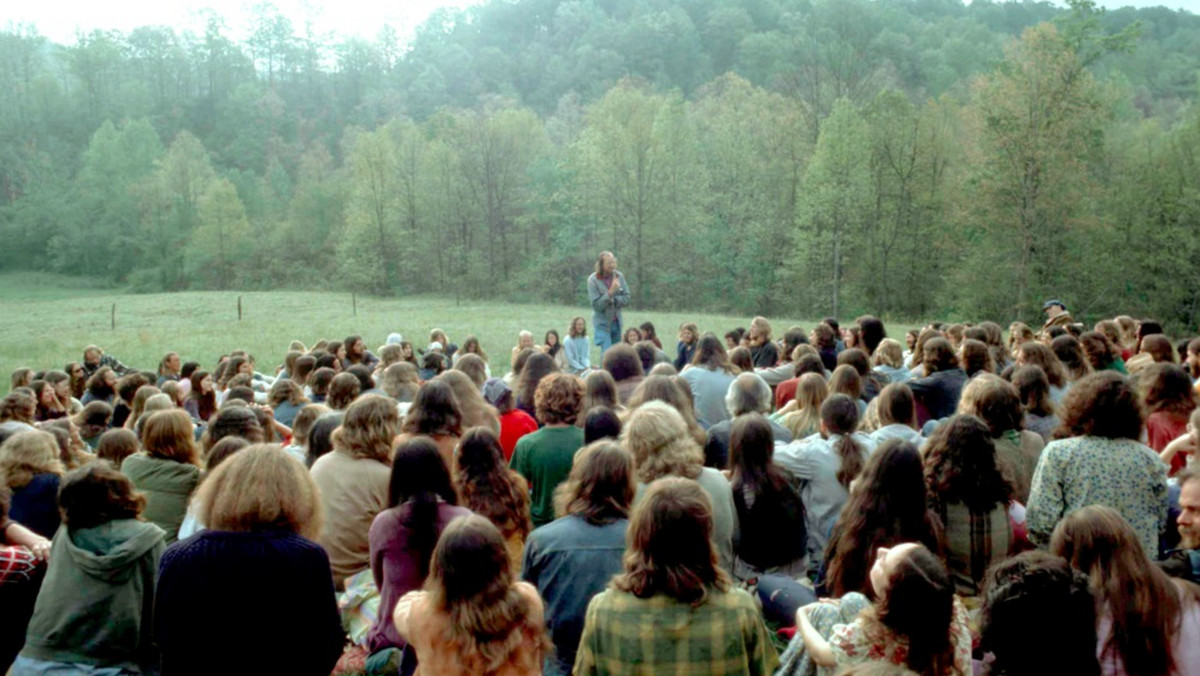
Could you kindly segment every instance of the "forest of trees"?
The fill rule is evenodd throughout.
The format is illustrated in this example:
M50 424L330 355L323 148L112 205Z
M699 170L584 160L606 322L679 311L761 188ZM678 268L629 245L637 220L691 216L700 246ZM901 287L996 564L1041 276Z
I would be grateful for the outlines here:
M873 313L895 318L1036 319L1044 297L1065 298L1077 314L1136 313L1195 329L1200 312L1200 16L1166 9L1099 11L1086 0L1061 10L1047 2L932 0L493 0L467 10L439 10L406 41L385 25L374 40L323 34L311 23L299 27L268 3L256 6L247 39L236 42L221 17L210 13L202 33L159 27L81 33L73 45L52 44L31 26L11 26L0 34L0 266L87 276L141 291L192 289L341 288L380 294L428 293L578 303L598 249L617 251L639 307L800 315Z

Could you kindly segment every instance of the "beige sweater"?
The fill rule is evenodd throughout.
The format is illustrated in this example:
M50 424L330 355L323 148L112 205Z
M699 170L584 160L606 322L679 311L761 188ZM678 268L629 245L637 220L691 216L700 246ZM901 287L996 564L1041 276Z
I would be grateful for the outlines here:
M324 525L319 542L329 555L335 586L339 589L343 588L345 578L367 569L369 565L368 533L375 516L387 507L391 468L376 460L356 458L337 450L320 457L314 464L311 471L313 478L319 489L324 510Z

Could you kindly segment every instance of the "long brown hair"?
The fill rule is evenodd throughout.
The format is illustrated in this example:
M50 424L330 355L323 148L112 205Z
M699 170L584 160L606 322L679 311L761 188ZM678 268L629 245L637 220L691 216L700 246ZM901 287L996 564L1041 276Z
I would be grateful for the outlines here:
M449 618L447 637L464 655L477 655L482 661L482 674L492 674L504 666L510 655L523 643L532 640L536 648L535 660L539 663L550 645L544 623L530 621L535 609L531 600L522 594L514 584L514 575L503 537L494 524L483 517L472 514L452 521L444 530L433 553L429 574L425 586L432 607L446 613Z
M868 634L878 634L882 628L895 635L907 638L908 648L904 665L921 675L938 676L953 673L955 645L950 641L950 629L954 619L954 586L943 562L923 545L917 545L895 565L891 573L884 597L865 616Z
M871 455L835 526L827 547L825 559L828 563L826 589L828 596L839 597L856 590L874 599L875 591L867 581L878 547L889 547L905 542L920 542L935 553L941 552L941 520L929 509L921 455L914 444L893 438L885 442Z
M198 465L198 453L195 441L194 426L189 415L182 410L173 409L155 412L149 416L143 426L141 437L142 447L148 455L187 464Z
M577 515L592 525L604 525L628 517L635 493L634 466L632 455L617 443L610 440L601 440L592 443L577 452L568 478L556 489L554 499L556 516Z
M517 534L522 541L531 530L529 495L525 479L506 465L498 438L488 427L474 427L466 431L459 444L455 460L457 467L455 482L461 504L475 513L487 518L499 528L507 540Z
M1171 644L1179 634L1185 609L1183 602L1185 597L1192 605L1200 601L1200 588L1185 582L1171 580L1147 555L1135 531L1119 513L1109 507L1093 505L1072 512L1060 521L1051 538L1051 551L1067 560L1075 568L1088 575L1090 586L1100 606L1108 606L1112 622L1112 630L1108 640L1101 648L1101 662L1121 657L1125 673L1166 675L1178 672ZM1184 641L1193 641L1196 637L1178 637Z
M726 592L730 586L730 577L717 563L717 553L711 538L713 530L713 511L709 497L696 481L671 476L653 482L635 508L627 533L627 549L623 559L624 571L612 580L611 587L646 599L661 593L681 602L697 606L704 603L711 588Z
M1197 397L1188 374L1183 368L1174 364L1162 363L1155 363L1146 367L1139 375L1139 389L1147 413L1166 412L1180 418L1187 418L1197 407Z
M1006 506L1013 495L1013 486L1003 475L998 465L991 431L983 421L971 415L956 415L937 427L925 447L925 476L931 499L941 504L962 503L974 512L989 512L998 504Z
M203 380L210 377L210 372L201 370L193 371L190 377L191 388L188 396L188 400L195 400L197 404L198 418L203 422L207 422L217 410L215 391L215 383L207 394L202 394L201 387Z
M729 373L735 373L739 370L733 366L721 340L710 332L699 338L691 364L715 371L719 370Z

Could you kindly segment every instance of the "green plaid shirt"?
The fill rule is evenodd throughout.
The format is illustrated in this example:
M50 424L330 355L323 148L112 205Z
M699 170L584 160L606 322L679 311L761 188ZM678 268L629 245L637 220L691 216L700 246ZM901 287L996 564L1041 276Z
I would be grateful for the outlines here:
M725 592L711 590L705 603L696 608L661 594L644 600L611 588L594 597L589 605L573 673L577 676L602 675L694 675L699 676L770 675L780 662L757 605L748 593L738 588Z

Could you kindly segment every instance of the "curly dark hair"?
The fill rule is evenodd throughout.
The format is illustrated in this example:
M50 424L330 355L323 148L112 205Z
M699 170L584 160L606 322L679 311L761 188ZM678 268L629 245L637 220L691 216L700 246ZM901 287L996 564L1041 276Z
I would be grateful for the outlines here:
M1095 676L1101 673L1096 656L1095 602L1084 573L1075 570L1061 557L1042 551L1030 551L1000 562L987 573L981 620L981 649L995 657L988 673L998 676L1054 676L1068 673L1083 676ZM1030 640L1043 641L1039 650Z
M1131 381L1120 373L1108 371L1090 375L1076 382L1069 391L1061 407L1060 426L1053 434L1056 439L1084 436L1095 436L1104 438L1140 440L1145 415L1141 401Z
M96 527L114 520L138 518L145 506L146 498L137 491L131 481L105 461L98 461L64 475L59 491L58 500L64 523L69 525L72 530Z
M1014 489L1011 483L1003 474L998 465L991 431L983 421L971 415L956 415L937 427L925 446L925 477L931 500L945 504L958 502L977 512L988 512L998 504L1007 504L1013 497Z
M1120 351L1107 335L1098 331L1089 331L1083 333L1079 339L1080 346L1085 356L1095 371L1106 370L1120 357Z
M840 597L847 593L857 591L875 599L875 591L867 580L878 548L892 546L905 542L918 542L935 552L942 552L942 526L939 518L929 509L921 455L914 444L899 440L890 440L883 443L870 457L831 535L825 556L828 563L824 595Z

